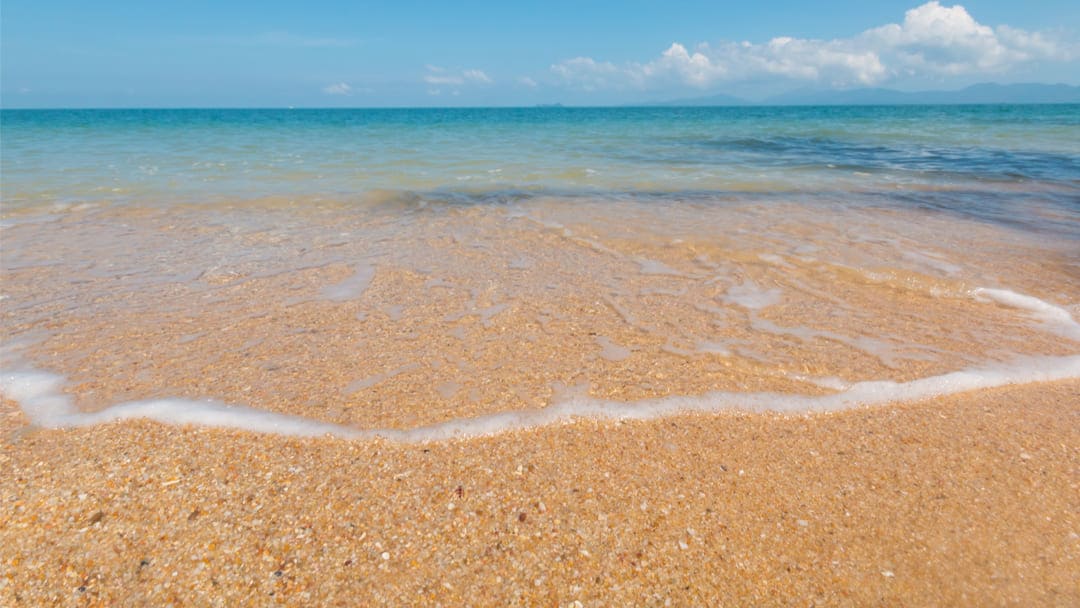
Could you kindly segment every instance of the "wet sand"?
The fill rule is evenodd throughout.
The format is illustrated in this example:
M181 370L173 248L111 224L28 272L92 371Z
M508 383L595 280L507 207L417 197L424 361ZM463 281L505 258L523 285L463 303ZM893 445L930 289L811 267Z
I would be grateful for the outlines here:
M2 330L17 359L0 367L31 367L63 375L77 407L92 412L125 401L170 398L209 399L362 428L411 428L489 414L541 409L572 394L626 402L714 392L822 395L860 381L910 381L1032 356L1073 356L1080 347L1080 330L1067 307L1080 299L1076 254L1059 243L1046 243L976 223L958 225L918 214L843 209L814 227L815 208L764 209L746 206L611 204L553 199L516 207L352 210L326 205L279 208L265 201L231 208L118 208L73 212L45 222L7 227ZM1015 290L1068 321L1041 319L1046 314L980 296L975 289L986 286Z
M813 414L723 412L667 416L646 421L578 420L423 444L370 439L309 438L133 421L61 430L35 428L16 402L0 400L0 605L379 605L1077 605L1080 601L1080 379L978 390L912 402ZM61 374L73 405L90 412L132 400L207 398L364 430L405 429L492 414L535 411L575 395L630 403L720 391L810 398L870 379L907 382L986 364L1029 361L1017 377L1030 378L1040 370L1024 356L1076 356L1076 251L986 225L890 210L841 209L815 226L816 209L619 203L617 219L606 204L555 200L521 206L355 210L326 205L90 209L5 226L2 366ZM983 287L1013 290L1004 300L983 296Z
M7 605L236 604L553 605L1075 605L1080 601L1076 572L1080 549L1080 380L988 390L918 403L813 415L737 414L681 416L646 422L606 423L588 421L461 441L410 445L379 441L286 438L240 432L131 422L65 431L27 430L9 401L4 403L0 496L6 505L0 521L0 603Z

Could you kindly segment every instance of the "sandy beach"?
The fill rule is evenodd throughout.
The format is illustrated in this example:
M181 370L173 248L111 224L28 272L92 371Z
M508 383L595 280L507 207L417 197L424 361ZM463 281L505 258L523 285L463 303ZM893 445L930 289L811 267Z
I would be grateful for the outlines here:
M1069 606L1080 602L1076 570L1080 549L1080 381L992 389L919 403L814 415L729 414L681 416L646 422L606 423L586 421L477 439L410 445L389 442L285 438L241 432L130 422L66 431L27 430L12 403L4 402L0 526L0 597L5 605L373 605L1022 605Z
M4 222L0 443L0 605L419 605L684 606L763 605L1070 606L1080 604L1080 395L1075 244L973 218L909 208L783 199L534 197L508 203L429 201L410 195L387 195L367 204L278 199L185 205L94 205L10 213Z

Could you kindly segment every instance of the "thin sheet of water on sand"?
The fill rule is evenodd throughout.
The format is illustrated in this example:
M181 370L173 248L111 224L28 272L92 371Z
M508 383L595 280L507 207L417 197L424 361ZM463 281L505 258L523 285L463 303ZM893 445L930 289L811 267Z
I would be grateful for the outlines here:
M702 200L625 200L538 198L504 204L355 207L307 202L154 209L99 208L5 226L5 343L35 337L6 364L5 387L41 425L60 426L142 415L179 423L221 424L261 431L396 436L414 440L486 433L584 416L647 417L679 411L723 408L810 410L893 401L1018 382L1075 377L1080 334L1072 314L1080 295L1071 276L1077 257L1069 246L982 222L904 209L779 200L766 205Z

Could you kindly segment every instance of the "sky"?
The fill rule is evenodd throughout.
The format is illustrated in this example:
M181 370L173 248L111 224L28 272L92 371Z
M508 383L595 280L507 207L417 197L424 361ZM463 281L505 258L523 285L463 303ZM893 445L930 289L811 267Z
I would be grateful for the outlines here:
M960 4L929 2L760 0L750 2L633 0L520 2L459 0L454 2L370 1L113 1L4 0L0 12L0 104L4 107L253 107L490 106L559 103L578 105L631 104L727 93L756 101L793 90L883 87L905 90L955 89L979 82L1032 82L1080 84L1080 3L1075 0L970 0Z

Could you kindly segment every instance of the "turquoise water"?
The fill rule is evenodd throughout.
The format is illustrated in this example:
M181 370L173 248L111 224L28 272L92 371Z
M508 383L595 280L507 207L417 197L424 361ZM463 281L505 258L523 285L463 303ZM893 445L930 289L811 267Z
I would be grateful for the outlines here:
M1074 212L1080 187L1080 105L1037 105L1027 106L422 109L293 110L7 110L2 113L2 197L6 208L77 202L166 203L283 196L352 199L380 189L433 195L519 195L523 193L778 193L883 195L903 204L904 193L919 192L918 204L1003 216L1001 196Z

